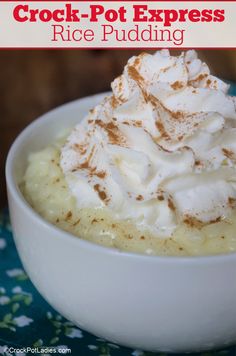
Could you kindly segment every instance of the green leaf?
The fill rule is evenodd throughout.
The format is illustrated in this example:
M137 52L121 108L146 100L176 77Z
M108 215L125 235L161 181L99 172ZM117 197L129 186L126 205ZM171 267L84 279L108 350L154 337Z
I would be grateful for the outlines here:
M65 327L65 332L64 333L67 337L70 333L71 335L71 332L74 330L70 327Z
M12 315L13 314L9 313L5 315L3 319L4 322L6 323L10 323L12 320Z
M28 296L25 296L24 300L24 304L28 306L29 305L32 303L32 296L30 295L26 295Z
M16 302L21 301L25 299L25 296L21 294L17 294L15 295L10 299L14 302Z
M33 345L33 347L41 347L43 344L43 340L42 339L38 339Z
M104 345L102 346L100 346L99 351L99 356L110 356L110 354L109 347Z
M51 346L52 345L56 344L59 340L59 338L57 337L52 338L50 341Z
M55 332L56 335L59 335L61 333L61 329L57 329Z
M1 321L0 324L0 328L8 328L8 326L5 322Z
M56 328L61 328L62 323L58 321L52 321L52 323L55 327Z
M61 321L62 319L61 315L57 315L56 318L57 321Z
M21 274L16 277L17 282L18 281L23 281L28 279L28 276L24 273Z
M48 312L46 313L47 319L51 320L53 317L52 318L52 313L50 312Z
M12 313L14 313L19 309L20 305L19 303L14 303L12 306Z

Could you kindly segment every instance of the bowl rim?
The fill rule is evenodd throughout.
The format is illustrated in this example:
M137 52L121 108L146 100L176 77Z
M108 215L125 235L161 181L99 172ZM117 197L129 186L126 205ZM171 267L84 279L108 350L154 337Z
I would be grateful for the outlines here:
M81 245L83 247L97 252L130 259L136 259L150 263L160 263L177 264L201 264L224 263L230 261L236 260L236 252L213 255L187 256L155 255L150 255L134 252L123 251L113 247L109 247L97 244L91 241L83 239L77 236L63 230L46 220L35 211L26 200L21 192L13 174L13 164L16 153L23 143L25 138L35 131L39 126L44 125L50 120L50 116L55 117L58 111L70 109L73 106L77 106L81 101L90 100L108 95L111 92L106 92L80 98L56 107L43 114L34 120L19 133L13 142L8 152L5 168L5 172L7 187L14 200L18 202L19 206L28 213L29 216L39 224L40 224L54 232L55 238L59 238L76 245L77 247Z

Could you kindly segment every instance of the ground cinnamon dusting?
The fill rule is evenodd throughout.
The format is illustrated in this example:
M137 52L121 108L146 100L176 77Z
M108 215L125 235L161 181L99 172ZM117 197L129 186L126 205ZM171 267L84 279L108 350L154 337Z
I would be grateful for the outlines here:
M128 66L128 73L131 78L139 84L142 84L144 81L144 79L137 70L134 66Z
M202 228L204 225L204 223L200 220L196 218L186 214L184 219L183 222L193 228L194 227L198 228Z
M133 65L135 66L133 67L138 67L139 66L141 62L141 58L145 56L146 54L147 53L143 52L138 56L137 56L135 60Z
M205 73L206 74L201 74L196 78L189 81L189 84L193 84L198 81L202 81L204 79L209 75Z
M184 118L184 113L181 111L177 111L175 112L171 112L171 115L174 119L179 120Z
M222 148L222 151L225 156L230 159L234 159L234 152L225 148Z
M110 99L111 106L114 110L119 104L119 101L117 99L113 94Z
M94 176L95 175L101 179L104 179L106 176L106 172L104 171L100 171L98 172L94 172Z
M161 121L156 121L155 124L157 128L160 133L161 137L168 140L169 138L170 140L170 138L168 134L165 130L165 128Z
M168 206L172 211L176 211L174 210L176 209L174 204L171 198L168 198Z
M184 87L184 84L182 82L178 81L177 81L172 84L171 85L172 89L176 90L180 89Z
M111 144L115 144L120 145L125 143L125 139L124 137L119 130L117 125L112 122L110 122L106 123L99 119L95 119L95 124L99 126L105 130L107 132L109 140Z
M72 213L73 212L69 211L66 216L66 220L71 218L72 217Z
M89 155L88 159L77 167L72 170L72 172L74 172L78 170L79 169L89 169L90 167L90 162L94 154L95 149L95 145L94 144Z
M82 155L83 155L87 152L87 148L86 145L79 144L75 143L73 146L74 150L77 151Z
M211 220L207 223L212 224L213 224L221 221L222 219L222 217L220 216L215 219Z
M142 121L138 120L137 120L135 121L134 122L134 126L137 127L142 127Z
M142 201L144 199L142 195L138 195L136 198L137 201Z
M75 222L74 222L72 226L77 226L75 225L79 224L81 219L79 219Z
M209 224L213 224L221 221L222 220L221 216L220 216L215 219L213 219L207 222L204 222L192 216L186 214L184 219L183 222L191 227L200 228L201 228Z
M229 197L228 199L228 203L230 207L234 207L236 202L236 199L232 197Z
M104 190L101 190L101 188L99 184L95 184L94 187L94 189L98 194L101 200L107 200L107 196Z

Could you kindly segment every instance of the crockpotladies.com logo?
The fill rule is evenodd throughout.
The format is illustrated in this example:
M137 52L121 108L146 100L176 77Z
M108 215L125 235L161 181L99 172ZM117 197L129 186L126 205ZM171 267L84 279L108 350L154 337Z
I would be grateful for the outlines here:
M67 354L71 354L71 349L66 347L61 346L55 347L23 347L21 348L4 346L3 349L4 355L8 356L13 355L26 355L33 354L37 355L42 354L62 354L66 355Z

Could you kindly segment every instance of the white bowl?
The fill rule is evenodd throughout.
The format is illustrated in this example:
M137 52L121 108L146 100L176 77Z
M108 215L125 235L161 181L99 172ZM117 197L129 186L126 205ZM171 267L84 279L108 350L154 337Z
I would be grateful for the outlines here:
M77 123L88 110L103 99L104 93L73 102L51 111L28 126L18 137L10 150L7 161L6 174L10 212L15 242L24 267L35 286L42 295L57 311L80 327L96 335L126 346L145 350L178 352L197 351L226 346L236 342L236 254L204 257L164 257L148 256L124 252L100 246L73 236L61 230L42 219L26 202L19 189L18 185L21 181L26 167L28 154L44 147L55 139L58 132Z

